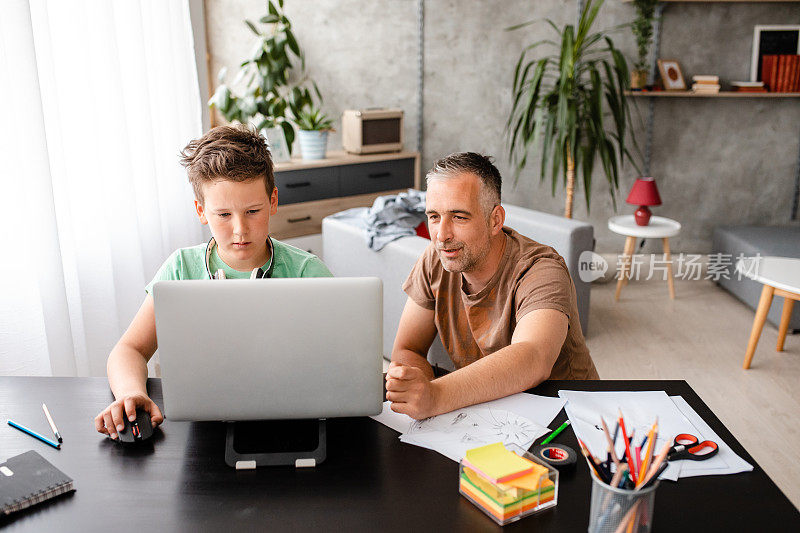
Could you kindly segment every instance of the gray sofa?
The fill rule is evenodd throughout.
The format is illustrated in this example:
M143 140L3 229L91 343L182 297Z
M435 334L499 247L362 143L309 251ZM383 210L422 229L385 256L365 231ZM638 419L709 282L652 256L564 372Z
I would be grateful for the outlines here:
M776 256L800 258L800 226L727 226L715 228L713 236L712 253L729 254L734 264L739 253L748 256ZM756 309L763 285L746 277L738 281L737 276L731 275L731 279L720 279L717 284L727 290L751 308ZM783 302L781 298L775 298L766 319L776 327L779 326ZM795 306L789 324L790 331L800 331L800 306Z
M356 220L326 217L322 223L322 253L325 262L335 276L375 276L383 279L384 315L384 356L389 359L400 317L407 298L401 287L416 261L430 241L417 236L403 237L388 244L379 252L371 251L366 244L363 225ZM578 262L581 252L594 249L593 228L590 224L511 205L504 205L506 212L506 225L539 242L551 246L564 257L576 288L577 300L582 330L586 333L588 327L590 292L590 284L582 281L578 275ZM429 361L451 370L452 365L438 337L428 354Z

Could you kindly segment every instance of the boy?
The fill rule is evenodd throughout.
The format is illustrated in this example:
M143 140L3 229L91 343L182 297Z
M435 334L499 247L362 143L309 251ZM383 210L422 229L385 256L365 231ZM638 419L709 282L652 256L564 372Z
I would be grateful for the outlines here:
M181 163L185 167L195 195L195 208L201 223L209 226L212 236L210 243L177 250L168 258L145 289L147 294L143 304L127 330L110 353L107 364L108 379L116 400L95 417L96 430L115 439L124 426L123 415L134 421L137 408L147 410L154 427L163 422L162 412L146 393L147 363L157 348L152 286L159 280L268 277L330 277L331 273L317 257L269 237L269 217L277 212L278 192L275 186L271 156L263 138L245 126L221 126L213 129L200 138L192 141L182 151Z

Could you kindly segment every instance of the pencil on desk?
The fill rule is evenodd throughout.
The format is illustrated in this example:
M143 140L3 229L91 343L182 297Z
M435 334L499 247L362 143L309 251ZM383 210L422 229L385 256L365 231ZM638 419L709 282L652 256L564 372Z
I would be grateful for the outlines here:
M59 443L63 442L63 440L47 407L43 402L42 407L47 419L50 426L55 436Z
M7 423L11 426L41 441L57 449L60 449L60 444L56 442L52 441L30 429L8 419Z

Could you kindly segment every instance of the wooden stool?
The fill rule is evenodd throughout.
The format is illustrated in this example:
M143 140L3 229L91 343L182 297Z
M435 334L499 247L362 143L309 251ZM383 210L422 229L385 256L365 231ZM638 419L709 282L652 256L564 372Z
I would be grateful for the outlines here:
M753 357L774 296L782 296L784 300L783 308L779 327L776 351L783 351L786 336L795 300L800 300L800 259L767 256L740 260L735 269L743 275L764 285L756 312L743 365L744 370L749 368Z
M622 215L613 217L608 222L608 228L615 233L626 236L626 240L622 260L622 268L615 292L615 301L619 300L622 287L626 285L631 275L630 263L635 252L637 238L661 238L663 245L664 258L667 263L667 279L670 297L674 300L675 296L672 261L669 245L669 238L679 234L681 227L680 222L664 217L652 216L647 226L637 226L633 215Z

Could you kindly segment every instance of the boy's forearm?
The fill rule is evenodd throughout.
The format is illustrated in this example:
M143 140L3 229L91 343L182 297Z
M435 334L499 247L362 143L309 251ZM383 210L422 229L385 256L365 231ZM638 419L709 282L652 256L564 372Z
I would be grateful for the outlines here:
M141 393L146 395L146 382L148 374L146 359L138 351L131 347L117 344L110 354L107 363L107 372L110 386L116 399L126 395Z

